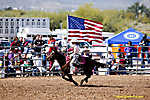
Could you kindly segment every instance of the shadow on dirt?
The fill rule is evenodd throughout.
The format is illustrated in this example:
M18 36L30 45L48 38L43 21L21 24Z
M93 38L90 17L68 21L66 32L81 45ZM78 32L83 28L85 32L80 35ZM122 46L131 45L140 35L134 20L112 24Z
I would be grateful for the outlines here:
M110 86L98 85L83 85L79 87L103 87L116 88L123 88L125 86Z
M146 86L148 87L144 87L146 88L150 88L150 86Z

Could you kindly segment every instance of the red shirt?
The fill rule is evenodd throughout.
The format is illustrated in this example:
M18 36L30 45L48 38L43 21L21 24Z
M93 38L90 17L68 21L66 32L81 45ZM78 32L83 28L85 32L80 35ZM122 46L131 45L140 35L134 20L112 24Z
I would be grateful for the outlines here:
M17 47L16 46L20 46L18 45L20 44L13 41L11 44L11 47L15 46L14 48L14 54L15 53L19 52L17 51L19 50L15 50L15 48L19 48Z
M52 52L54 49L54 47L50 47L49 52ZM55 48L58 49L58 47Z
M54 39L49 39L48 42L48 44L52 44L52 42L56 42L57 41L53 38Z
M126 64L126 60L124 59L120 59L120 64Z

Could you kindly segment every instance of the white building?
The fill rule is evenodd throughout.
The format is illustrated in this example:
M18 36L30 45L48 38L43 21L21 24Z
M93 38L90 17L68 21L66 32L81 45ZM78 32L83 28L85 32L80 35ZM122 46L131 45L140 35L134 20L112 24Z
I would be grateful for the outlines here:
M32 41L34 36L38 35L37 34L41 35L43 40L48 40L49 38L50 33L51 35L51 31L47 28L30 28L20 27L19 30L18 34L17 32L17 37L23 37L27 39L28 40Z
M11 40L16 36L17 36L18 31L19 33L19 28L21 27L32 28L36 28L41 29L39 28L44 29L49 29L50 25L50 21L49 18L28 18L12 17L0 17L0 38L5 38Z

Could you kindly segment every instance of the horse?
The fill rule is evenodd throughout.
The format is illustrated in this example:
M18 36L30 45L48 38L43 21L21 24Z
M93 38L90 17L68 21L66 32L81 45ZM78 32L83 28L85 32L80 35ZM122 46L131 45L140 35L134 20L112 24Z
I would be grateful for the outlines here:
M67 81L73 82L77 87L78 85L79 84L75 81L73 79L71 74L67 74L70 72L70 63L66 63L66 55L65 57L62 53L58 52L56 48L55 48L53 52L50 53L49 57L47 57L49 60L56 59L60 66L63 73L62 74L62 78L66 80ZM82 68L83 68L84 73L86 76L85 78L81 80L80 84L82 87L83 82L85 81L87 83L89 78L91 77L92 73L92 71L96 65L97 66L104 67L105 65L96 61L91 59L92 58L86 57L84 57L85 62L84 64L76 65L74 65ZM79 56L79 60L81 60L84 58L80 57ZM64 76L68 76L68 78L67 78Z

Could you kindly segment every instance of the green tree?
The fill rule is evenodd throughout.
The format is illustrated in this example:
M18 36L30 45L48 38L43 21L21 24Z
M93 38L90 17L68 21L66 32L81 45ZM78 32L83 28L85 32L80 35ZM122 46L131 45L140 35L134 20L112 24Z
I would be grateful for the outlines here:
M127 12L131 12L135 14L137 19L139 16L140 7L139 2L137 2L134 4L130 6L132 7L128 7Z
M12 10L12 7L7 7L3 10L8 11Z
M140 14L142 15L146 12L147 8L143 3L139 8L140 10Z
M89 19L94 20L100 22L104 21L103 20L102 13L100 9L96 8L94 8L92 3L88 4L84 4L80 6L79 5L78 11L77 9L74 13L75 16Z
M148 9L146 9L145 13L148 18L150 17L150 8Z
M135 14L135 19L139 19L137 18L141 15L142 17L145 13L148 17L150 16L150 12L148 8L147 10L147 7L143 4L139 5L141 4L138 2L134 3L136 4L131 5L131 7L128 7L127 12L133 12L131 13Z

